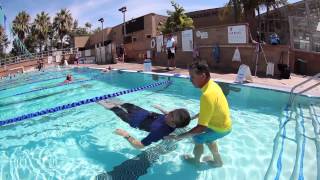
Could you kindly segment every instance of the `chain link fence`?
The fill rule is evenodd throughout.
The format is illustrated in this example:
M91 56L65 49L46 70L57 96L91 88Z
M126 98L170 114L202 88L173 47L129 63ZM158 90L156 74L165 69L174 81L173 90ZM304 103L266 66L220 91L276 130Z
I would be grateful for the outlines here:
M308 18L306 17L299 17L291 16L290 18L289 16L290 32L290 40L291 46L295 48L295 49L299 49L307 51L320 52L320 31L317 30L318 26L320 22L320 17L313 16Z

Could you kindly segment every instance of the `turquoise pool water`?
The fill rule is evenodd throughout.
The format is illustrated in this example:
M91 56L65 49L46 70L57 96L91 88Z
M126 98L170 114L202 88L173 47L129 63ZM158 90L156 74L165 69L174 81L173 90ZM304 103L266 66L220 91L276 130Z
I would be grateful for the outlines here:
M127 129L137 139L142 139L147 133L131 128L114 114L95 103L89 104L66 110L37 117L6 126L0 127L0 179L93 179L98 175L104 173L104 178L111 177L115 179L176 179L299 179L319 179L320 161L319 131L320 99L298 96L296 103L292 109L285 109L288 98L287 93L257 88L251 88L239 85L220 83L226 94L230 105L233 122L233 130L231 134L218 141L220 152L225 164L222 168L211 168L205 164L197 167L186 163L182 160L181 155L192 152L193 146L191 139L187 139L175 144L171 142L162 142L146 148L142 151L135 149L129 145L127 141L112 132L117 128ZM69 70L54 71L43 74L33 73L19 77L14 84L4 80L0 81L0 121L45 109L123 90L168 80L167 76L159 76L137 73L114 71L107 73L85 68L78 68ZM159 104L166 110L184 107L194 114L198 112L200 92L192 86L188 79L171 77L172 83L169 87L162 86L117 97L122 101L133 103L146 109L157 111L150 105ZM63 81L66 73L71 73L76 80L90 80L85 82L54 87ZM197 124L195 120L187 128L191 128ZM38 88L53 87L47 89L34 91ZM17 93L35 91L21 95ZM209 154L207 148L204 153Z

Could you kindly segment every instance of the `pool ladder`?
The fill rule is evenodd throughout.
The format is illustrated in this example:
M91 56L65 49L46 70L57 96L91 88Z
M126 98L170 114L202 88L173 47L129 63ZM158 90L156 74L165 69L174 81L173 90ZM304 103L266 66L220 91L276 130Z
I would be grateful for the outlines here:
M297 93L294 93L294 90L299 87L311 81L312 80L320 80L320 73L317 74L302 82L296 85L291 89L290 94L288 105L291 106L293 103L296 96L301 94L314 88L320 85L320 81L313 85Z

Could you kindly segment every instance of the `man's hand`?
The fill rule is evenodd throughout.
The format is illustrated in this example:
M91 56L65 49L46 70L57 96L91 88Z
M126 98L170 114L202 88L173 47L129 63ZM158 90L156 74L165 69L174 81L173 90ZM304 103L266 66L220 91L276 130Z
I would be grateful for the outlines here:
M116 129L115 133L123 137L128 137L129 135L130 134L126 131L122 129Z

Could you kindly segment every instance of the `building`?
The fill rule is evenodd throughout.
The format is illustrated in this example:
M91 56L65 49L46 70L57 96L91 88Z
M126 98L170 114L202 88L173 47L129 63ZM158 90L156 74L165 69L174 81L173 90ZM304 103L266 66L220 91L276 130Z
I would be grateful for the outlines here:
M308 0L308 4L303 1L282 7L274 11L269 12L268 19L266 13L258 17L260 21L259 26L263 34L265 34L265 41L268 42L268 35L275 32L280 35L282 46L264 45L264 51L268 60L276 64L285 62L289 65L292 72L311 75L319 71L318 65L319 53L311 53L310 50L319 51L320 34L316 30L319 20L319 0ZM76 37L76 47L85 51L84 55L88 57L92 56L96 63L112 63L116 56L116 47L120 46L124 46L126 51L126 61L143 62L146 54L150 55L155 65L166 65L166 55L163 49L159 51L157 46L155 49L153 42L157 42L158 38L155 38L160 35L159 27L166 21L167 17L151 13L126 22L126 28L127 32L124 39L123 23L111 28L107 28L88 37ZM205 59L211 68L227 71L233 71L239 67L231 62L232 56L236 48L240 49L243 62L250 65L254 69L254 57L255 48L251 43L251 37L256 38L252 32L246 30L246 39L245 43L238 45L229 42L229 27L240 25L250 28L247 23L234 23L233 12L225 12L226 8L215 8L198 11L190 12L186 14L193 19L195 28L193 31L193 41L200 49L201 59ZM186 67L188 63L192 62L192 52L186 52L182 51L182 36L180 31L174 34L177 38L177 66L182 67ZM221 64L212 60L212 48L218 44L221 46ZM296 63L300 58L309 66L304 70L294 70L303 67ZM264 72L266 67L262 65L258 68L258 72ZM298 51L294 48L308 50L304 52ZM104 39L104 47L102 47L102 39ZM163 36L163 43L165 43L165 36ZM293 48L289 48L290 43Z
M194 23L195 28L202 28L206 27L223 25L230 24L234 23L234 18L232 14L228 13L225 10L227 9L223 8L214 8L212 9L208 9L190 12L186 13L186 15L192 18Z
M150 49L150 40L160 34L159 28L166 20L167 16L158 15L154 13L151 13L146 15L130 20L126 22L126 34L124 39L123 23L111 28L107 28L90 36L81 36L75 38L75 47L81 50L86 50L91 52L86 54L89 56L99 56L99 52L96 50L102 46L102 39L104 39L104 45L107 49L107 56L116 57L116 47L120 46L124 46L127 56L126 60L135 59L143 59L145 53L147 49ZM105 62L103 59L101 63L112 61L107 57Z
M104 46L111 45L111 53L115 54L115 48L122 45L125 47L128 60L133 59L137 60L144 59L147 50L151 49L151 40L160 34L159 27L166 22L167 16L164 16L152 13L146 15L130 20L126 22L126 37L124 38L123 24L120 24L111 28L106 28L101 31L94 34L90 36L80 36L75 38L75 47L81 50L86 50L91 52L86 55L95 56L100 53L94 50L102 46L102 39L104 39ZM229 24L233 23L233 17L229 15L223 15L224 8L216 8L212 9L209 9L191 12L186 14L193 19L195 28L203 28L213 26Z

